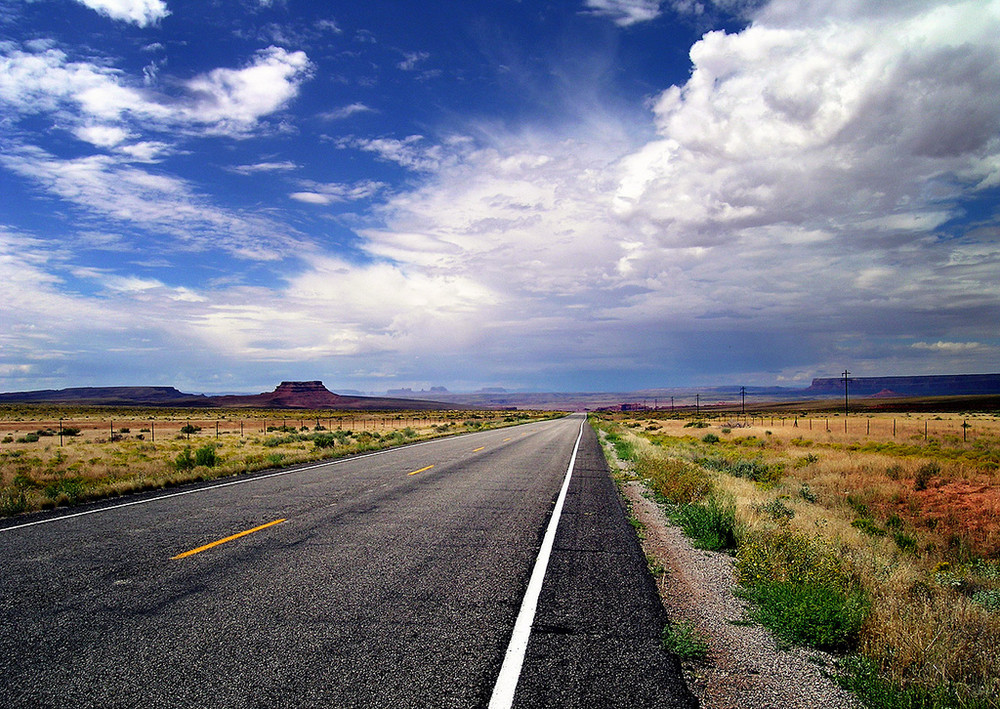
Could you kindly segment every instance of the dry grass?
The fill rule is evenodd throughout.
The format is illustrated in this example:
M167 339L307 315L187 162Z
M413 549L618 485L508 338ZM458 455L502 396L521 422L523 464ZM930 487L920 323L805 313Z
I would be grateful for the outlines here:
M0 407L0 515L74 504L89 500L286 465L330 458L399 444L415 440L550 417L552 412L461 411L457 412L349 412L327 411L283 415L270 411L227 410L219 411L160 409L55 409L22 407ZM212 464L186 467L177 463L187 450L194 459L200 449ZM313 438L317 434L337 436L336 445L321 448ZM79 429L78 435L57 435L62 430ZM189 426L197 430L182 432Z
M736 499L738 524L745 530L790 529L834 544L849 575L866 590L872 606L856 647L876 665L884 681L923 699L904 706L1000 706L1000 448L1000 417L986 414L879 414L845 421L842 417L804 418L774 416L709 420L706 428L691 428L692 418L615 417L620 427L657 444L661 453L685 462L724 459L754 461L784 470L779 480L765 484L715 471L710 473L713 488ZM718 443L702 441L707 433L719 439Z

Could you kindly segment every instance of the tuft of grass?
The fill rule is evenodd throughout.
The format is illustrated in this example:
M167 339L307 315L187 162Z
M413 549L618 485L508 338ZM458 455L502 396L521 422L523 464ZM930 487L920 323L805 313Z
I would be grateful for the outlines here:
M680 505L671 514L671 519L682 528L685 534L693 540L696 547L712 551L727 551L737 548L736 529L736 502L729 496L723 497L711 495L703 502L693 502Z
M702 661L707 657L709 648L704 636L696 627L689 623L681 622L665 626L661 636L662 646L669 652L675 655L682 660Z

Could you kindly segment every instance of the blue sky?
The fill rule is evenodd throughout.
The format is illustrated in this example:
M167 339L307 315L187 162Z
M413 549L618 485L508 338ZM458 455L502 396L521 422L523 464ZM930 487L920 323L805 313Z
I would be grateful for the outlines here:
M187 391L262 391L282 380L323 380L330 388L378 392L393 388L608 390L704 384L806 385L813 376L1000 372L1000 1L652 0L309 2L302 0L0 0L0 391L99 385L169 384Z

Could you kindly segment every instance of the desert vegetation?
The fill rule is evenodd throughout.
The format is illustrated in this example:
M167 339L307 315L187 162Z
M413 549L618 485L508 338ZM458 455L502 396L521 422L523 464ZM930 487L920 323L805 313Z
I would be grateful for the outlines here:
M1000 707L1000 416L990 414L880 414L862 417L821 416L675 417L640 412L600 416L595 425L604 430L619 456L632 461L634 475L644 480L672 518L701 547L734 554L740 594L749 601L749 621L766 625L784 642L831 651L840 655L840 681L855 691L866 706L883 708Z
M349 455L434 437L521 423L559 415L548 412L481 411L426 412L387 412L236 410L127 409L9 406L0 407L0 517L91 500L265 469Z

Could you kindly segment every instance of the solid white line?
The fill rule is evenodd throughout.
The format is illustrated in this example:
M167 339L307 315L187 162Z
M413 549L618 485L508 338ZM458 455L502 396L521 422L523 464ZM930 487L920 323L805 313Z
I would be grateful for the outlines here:
M489 703L489 709L510 709L519 679L544 578L554 542L556 531L568 489L578 450L586 421L586 417L581 424L580 430L557 501L544 536L513 630L511 639Z

